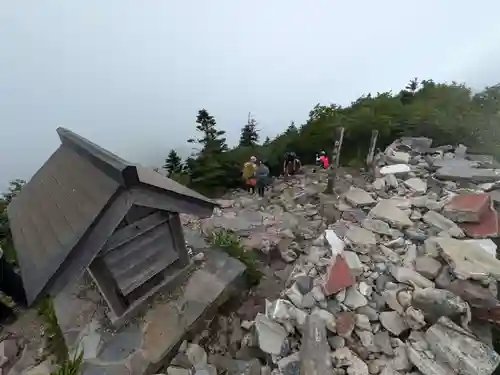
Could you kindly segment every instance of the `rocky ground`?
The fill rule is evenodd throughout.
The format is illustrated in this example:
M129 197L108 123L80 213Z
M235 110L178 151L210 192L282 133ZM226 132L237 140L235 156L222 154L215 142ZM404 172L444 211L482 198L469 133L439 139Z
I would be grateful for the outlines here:
M431 148L430 139L412 139L398 140L377 157L377 164L370 175L339 169L335 183L335 195L324 195L327 178L326 171L305 167L303 173L288 180L276 179L262 199L242 191L233 192L219 201L221 207L207 220L183 217L187 241L198 261L203 260L204 237L215 230L228 230L238 235L248 250L258 255L258 266L264 275L260 283L247 294L227 305L204 332L183 344L165 372L170 375L262 374L395 375L491 375L500 362L500 357L492 347L492 326L500 321L500 304L497 298L497 282L500 278L500 262L495 258L499 231L496 206L500 199L500 172L493 158L481 155L469 155L464 146ZM43 360L43 339L33 311L34 332L27 334L20 332L31 324L24 320L4 331L0 345L0 366L10 375L23 373L25 362L38 358L31 366ZM37 366L27 374L47 374L47 361ZM31 342L22 342L21 337L35 337Z
M336 182L336 195L323 195L327 177L325 172L305 168L304 173L289 180L276 180L264 198L260 199L243 192L234 192L221 201L221 208L211 218L201 221L184 217L185 224L192 229L187 241L203 241L195 232L209 233L215 229L229 230L239 235L248 249L260 255L260 267L265 275L262 282L225 314L220 314L211 327L193 340L184 344L166 372L170 375L207 374L351 374L414 375L491 374L500 362L500 356L493 350L491 324L500 321L500 304L497 299L496 282L500 277L500 261L496 260L496 243L490 239L498 237L497 184L500 178L493 160L485 156L467 155L465 146L431 148L430 139L403 139L394 143L379 157L372 178L340 170Z

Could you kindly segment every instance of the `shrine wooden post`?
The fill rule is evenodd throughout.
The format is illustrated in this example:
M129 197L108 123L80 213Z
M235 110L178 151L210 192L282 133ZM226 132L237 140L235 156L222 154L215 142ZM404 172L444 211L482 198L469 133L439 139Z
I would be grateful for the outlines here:
M376 145L378 138L379 133L378 130L372 130L372 132L369 150L366 160L366 167L369 172L373 173L374 167L374 160Z
M340 155L341 147L343 142L344 132L344 127L336 128L337 132L337 136L335 138L334 147L332 153L332 157L330 166L328 172L328 179L327 186L325 192L328 194L333 194L335 179L337 174L337 170L339 166Z

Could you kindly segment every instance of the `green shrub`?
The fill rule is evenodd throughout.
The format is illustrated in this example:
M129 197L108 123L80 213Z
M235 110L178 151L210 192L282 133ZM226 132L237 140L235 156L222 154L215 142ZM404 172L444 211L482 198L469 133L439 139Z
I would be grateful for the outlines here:
M246 249L241 243L240 239L234 233L224 230L212 232L209 239L212 245L226 252L231 256L239 260L247 267L246 274L247 279L251 285L257 284L263 275L261 271L258 268L258 262L254 252Z

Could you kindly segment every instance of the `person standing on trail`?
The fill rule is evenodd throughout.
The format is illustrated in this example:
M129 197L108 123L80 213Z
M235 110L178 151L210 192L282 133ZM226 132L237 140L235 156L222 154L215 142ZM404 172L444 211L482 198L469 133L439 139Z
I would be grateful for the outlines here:
M257 167L256 164L256 160L257 160L255 156L252 156L249 161L247 161L244 165L242 173L243 179L245 183L246 188L252 195L255 191L255 186L256 182L255 177L255 172Z
M12 298L12 299L19 307L26 308L27 306L27 301L21 277L15 272L10 264L6 260L2 250L0 247L0 291ZM2 302L0 302L0 325L7 325L15 321L16 317L12 308L6 305Z
M269 170L267 166L262 162L264 161L259 160L257 168L255 174L256 180L256 184L257 192L260 197L264 197L265 188L268 183L269 177Z
M327 156L325 152L323 150L320 154L319 160L320 164L324 169L328 169L329 165L329 161Z
M295 152L290 152L285 155L285 158L283 168L283 172L285 177L296 174L299 170L301 166L300 160L296 156Z

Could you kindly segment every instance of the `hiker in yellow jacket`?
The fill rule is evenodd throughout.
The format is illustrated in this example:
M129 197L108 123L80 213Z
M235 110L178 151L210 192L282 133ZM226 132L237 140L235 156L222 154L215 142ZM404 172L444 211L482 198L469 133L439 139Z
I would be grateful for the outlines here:
M242 175L244 181L247 189L250 193L254 193L255 191L255 182L256 160L257 160L255 156L252 156L249 161L245 163L243 168Z

